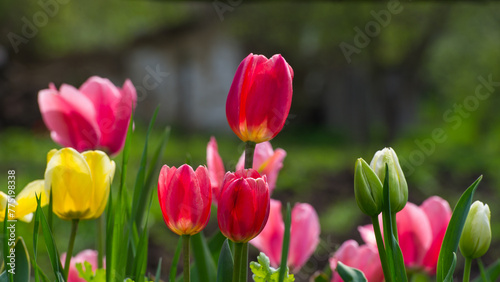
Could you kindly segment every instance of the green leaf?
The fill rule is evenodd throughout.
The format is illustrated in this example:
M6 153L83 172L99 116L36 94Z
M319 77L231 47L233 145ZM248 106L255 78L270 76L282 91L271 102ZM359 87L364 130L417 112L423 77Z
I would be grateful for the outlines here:
M444 280L453 262L453 253L457 252L459 241L472 201L475 190L482 179L481 175L462 195L455 207L443 240L438 259L436 277L437 282L445 281Z
M38 217L36 213L35 215L34 221L33 238L33 254L34 252L33 260L34 266L35 282L39 282L40 278L39 279L40 272L37 263L37 257L38 247L37 249L39 230L39 215ZM36 193L35 198L37 199L40 197Z
M164 131L161 139L159 144L154 153L148 166L148 170L141 195L139 201L138 208L135 219L138 226L142 226L142 221L144 217L144 213L146 204L147 195L152 192L152 187L156 187L152 183L155 178L157 181L158 168L160 164L160 158L163 154L169 139L170 133L170 127L166 127Z
M37 217L39 217L41 223L42 231L46 247L48 251L50 261L55 275L58 281L64 281L62 273L63 268L61 264L60 259L59 253L57 249L49 226L42 209L41 206L40 198L37 198L37 207L35 215Z
M30 269L31 269L30 265L29 256L24 240L20 237L16 240L15 249L15 269L14 282L23 282L30 281Z
M1 273L0 276L0 282L8 282L9 280L8 276L6 271L5 271Z
M291 215L291 208L290 203L287 203L287 206L284 231L285 231L284 236L282 247L281 261L280 266L279 278L278 282L282 282L284 281L287 270L287 262L289 247L290 241L290 237Z
M106 282L106 270L104 269L97 269L95 273L92 270L92 266L89 262L85 261L83 266L82 263L77 263L75 266L79 274L79 277L82 278L88 282ZM84 267L85 269L82 268Z
M456 265L457 257L455 251L453 254L453 258L452 263L444 280L446 282L453 282L453 275Z
M161 271L162 259L160 256L158 263L156 274L155 273L155 278L154 282L160 282Z
M337 262L337 267L336 269L338 273L345 282L356 282L367 281L367 280L364 274L360 270L344 265L341 261Z
M208 241L208 246L211 253L214 261L218 261L220 252L223 244L225 242L226 238L220 231L221 230L217 230L217 231ZM212 211L212 214L214 214L214 211ZM216 210L215 213L216 215Z
M472 281L475 281L473 282L490 281L498 281L500 277L500 259L497 260L493 263L486 269L484 269L481 259L477 259L478 263L480 267L481 273L481 277L479 277ZM487 279L482 279L483 275Z
M218 282L230 282L232 281L233 269L233 259L230 247L229 248L228 240L226 239L223 244L220 253L218 262L217 281Z
M133 195L133 199L135 199L132 204L132 212L131 216L129 220L129 228L132 228L132 222L136 221L136 225L138 228L141 226L138 222L139 215L142 221L142 213L140 216L139 213L140 205L142 204L144 209L147 198L147 192L150 190L145 188L144 186L146 174L147 158L147 154L150 134L151 134L156 118L159 108L158 106L155 110L148 127L140 163L135 182ZM143 230L138 230L139 235Z
M250 268L253 274L253 280L256 282L278 282L279 276L279 269L275 269L272 267L270 267L270 262L268 257L262 251L257 258L258 262L250 262ZM286 274L284 280L286 282L291 282L295 281L294 274L288 274L288 266L286 269Z
M396 238L394 235L394 230L397 230L397 227L392 225L393 223L390 202L390 196L389 177L386 177L384 181L383 188L383 209L382 213L384 234L385 242L390 242L385 244L388 263L392 278L385 278L389 281L407 281L406 271L403 258L402 253ZM389 168L386 163L386 174L384 175L389 175Z
M198 277L202 277L208 281L215 281L217 278L217 271L215 263L209 249L205 238L202 231L198 233L191 236L192 251L194 256Z
M169 277L169 282L174 282L176 281L177 271L177 266L180 256L180 254L182 250L182 237L179 237L178 243L177 246L172 263L170 270Z

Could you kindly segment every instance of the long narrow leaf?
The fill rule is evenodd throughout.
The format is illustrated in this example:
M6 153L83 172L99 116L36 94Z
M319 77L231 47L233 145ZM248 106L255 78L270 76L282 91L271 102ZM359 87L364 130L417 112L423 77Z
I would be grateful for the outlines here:
M144 184L146 175L147 157L149 138L151 133L158 113L159 107L157 107L154 112L149 124L145 140L139 168L136 178L134 188L133 196L132 211L131 216L129 220L129 227L132 227L132 222L136 221L136 225L138 228L141 226L136 220L138 217L139 206L142 201L143 205L146 201L147 197L146 193L148 189L144 189ZM145 200L140 200L141 196ZM139 234L143 231L139 230Z
M456 258L456 253L453 253L453 258L452 263L446 276L444 280L444 282L453 282L453 274L456 266L457 256Z
M455 207L447 229L443 241L438 259L436 278L438 282L444 281L445 278L453 262L453 253L457 252L459 242L465 221L469 212L474 193L482 178L482 176L480 176L462 195Z
M391 277L384 277L388 281L392 281L396 278L396 274L395 263L393 254L394 250L393 249L394 245L393 240L394 236L392 234L392 227L390 199L389 186L388 177L386 177L383 184L383 212L382 210L383 225L384 241L389 243L385 243L385 248L387 256L387 260L390 272ZM387 164L386 167L386 174L384 175L389 175Z
M180 256L182 249L182 237L179 237L178 243L176 249L170 270L169 277L169 282L174 282L176 281L177 271L177 266Z
M39 216L35 213L34 223L33 236L33 254L34 252L33 260L34 266L35 282L39 282L40 278L39 277L39 269L37 266L37 257L38 249L37 245L38 245L39 225ZM37 198L40 196L36 195L34 196Z
M220 253L218 262L217 281L218 282L230 282L232 281L233 269L233 259L230 247L229 248L228 240L226 239L223 244Z
M219 254L223 245L224 241L225 243L226 237L219 231L221 230L217 230L217 231L208 241L208 247L212 255L214 261L218 261L219 259Z
M162 156L168 142L170 134L170 127L166 127L159 144L154 153L148 166L148 170L145 181L138 201L137 210L135 215L135 219L137 226L142 226L142 222L144 215L146 204L146 200L148 196L152 190L152 184L153 180L157 174L158 167L160 163L160 156Z
M485 269L481 260L482 259L477 259L481 272L481 276L472 281L476 282L485 281L485 279L482 279L483 276L486 277L486 281L498 281L500 277L500 259L498 259L493 263Z
M161 271L162 259L160 256L158 263L157 270L155 274L155 278L154 282L160 282Z
M24 240L20 237L16 240L15 249L15 270L16 274L14 277L14 282L25 282L29 281L30 277L30 269L31 269L30 265L29 256Z
M195 260L198 277L208 279L205 281L215 281L217 276L217 270L214 262L210 252L205 238L202 231L198 233L191 236L191 241L193 254Z
M59 282L60 281L64 281L64 279L61 280L63 268L61 264L60 259L59 253L57 249L50 229L47 221L43 212L41 208L40 199L37 199L37 206L36 215L39 216L40 221L45 244L47 248L51 264L55 275Z

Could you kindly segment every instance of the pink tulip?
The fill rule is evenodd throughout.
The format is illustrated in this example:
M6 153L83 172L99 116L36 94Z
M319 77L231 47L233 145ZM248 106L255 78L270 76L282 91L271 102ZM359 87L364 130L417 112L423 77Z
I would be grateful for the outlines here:
M337 262L341 262L347 266L358 269L363 272L368 281L373 282L384 281L383 272L379 257L377 248L371 245L365 245L359 246L357 242L353 240L348 240L341 245L329 262L333 273L331 282L336 282L343 281L336 271L337 266Z
M315 250L319 242L320 226L318 217L316 212L311 205L303 203L296 203L292 211L290 242L288 260L287 264L295 274L304 265ZM281 201L271 199L271 208L268 222L262 232L256 237L250 243L266 254L270 259L272 267L278 267L281 261L281 255L284 233L284 224L281 209Z
M223 162L218 152L218 148L217 143L215 137L212 136L207 146L207 165L213 196L213 202L217 204L217 199L219 195L223 180L225 175L225 171Z
M254 155L253 168L263 175L267 176L270 192L272 193L276 185L278 175L283 165L284 158L286 157L286 151L280 148L273 150L272 146L270 142L264 142L256 145ZM244 152L238 162L236 166L237 170L244 168Z
M92 76L78 89L68 84L63 84L58 91L52 82L48 89L44 89L39 92L38 101L43 120L51 132L51 136L54 141L65 147L72 147L81 152L87 150L102 149L111 154L116 154L123 148L132 110L136 103L137 97L136 91L130 80L126 80L122 89L116 87L108 79Z
M424 201L420 207L408 202L403 210L396 214L396 219L398 231L399 243L402 251L405 264L408 268L424 271L431 275L435 274L439 253L442 243L452 212L448 203L440 197L434 196ZM366 225L358 228L362 238L368 244L376 247L376 243L372 225Z
M76 268L76 264L81 263L82 265L82 269L85 270L85 266L84 263L85 261L91 264L93 273L97 270L98 262L98 252L94 250L87 249L87 250L82 251L75 256L71 258L69 270L68 278L67 282L84 282L87 280L80 278L78 270ZM66 253L61 254L61 263L64 264L66 257ZM103 259L103 267L106 268L105 263L105 259Z
M292 98L292 88L293 70L281 55L275 55L268 60L265 56L249 54L240 64L235 75L227 98L226 107L226 115L230 126L234 133L243 141L251 141L257 143L271 140L280 132L284 125L290 109Z

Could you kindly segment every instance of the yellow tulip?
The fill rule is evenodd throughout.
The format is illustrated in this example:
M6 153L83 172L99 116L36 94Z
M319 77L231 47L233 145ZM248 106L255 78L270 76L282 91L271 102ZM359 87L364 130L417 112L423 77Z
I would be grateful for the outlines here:
M41 196L41 205L42 207L48 204L49 201L47 192L44 185L44 180L36 180L29 183L14 199L10 199L4 192L0 192L0 222L4 220L5 209L8 203L10 204L9 208L12 212L9 211L8 220L18 219L25 222L31 222L33 215L37 207L37 203L35 195Z
M46 189L52 189L53 207L53 212L59 217L66 220L79 219L94 219L100 216L104 210L108 199L110 186L112 182L115 170L115 164L103 151L88 151L80 153L71 148L64 148L60 150L53 149L49 152L47 158L48 163L45 173L45 185Z

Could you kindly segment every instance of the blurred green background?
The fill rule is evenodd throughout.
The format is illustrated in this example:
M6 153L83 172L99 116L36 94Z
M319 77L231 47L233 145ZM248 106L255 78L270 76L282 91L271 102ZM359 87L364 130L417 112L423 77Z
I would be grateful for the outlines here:
M493 245L483 260L487 265L500 256L500 211L495 204L500 200L500 114L500 4L490 2L470 3L395 2L357 3L257 3L216 1L204 3L168 3L157 1L55 1L0 1L0 173L0 183L7 183L7 170L16 169L18 190L29 182L43 177L47 151L58 146L51 139L38 110L37 93L51 82L72 84L77 87L92 75L108 77L118 86L128 77L138 89L137 113L128 180L132 188L144 141L147 124L155 107L159 105L160 113L151 141L151 148L155 147L165 126L172 126L171 136L161 163L178 166L190 159L192 165L206 164L205 152L210 136L216 136L227 170L233 169L242 151L241 143L230 131L225 120L225 99L238 63L250 52L270 56L280 52L294 69L294 96L289 118L282 132L272 142L273 146L285 149L287 154L273 197L284 202L307 202L312 204L320 215L322 241L315 255L297 276L299 281L306 281L315 270L325 266L329 255L344 241L351 238L361 242L356 227L370 222L356 207L353 192L353 165L358 156L370 161L375 151L387 146L393 147L400 158L408 181L410 201L419 204L429 196L440 195L454 206L462 192L480 175L485 176L474 198L489 204L492 212ZM156 197L152 209L149 267L154 271L159 257L163 257L163 269L168 269L177 237L165 227ZM79 231L75 251L94 247L95 223L84 222ZM69 222L56 220L56 236L59 250L66 250ZM25 237L30 250L33 224L18 223L18 232ZM216 228L213 214L206 236ZM250 258L255 258L257 251L251 248ZM122 160L119 154L115 159L118 165Z

